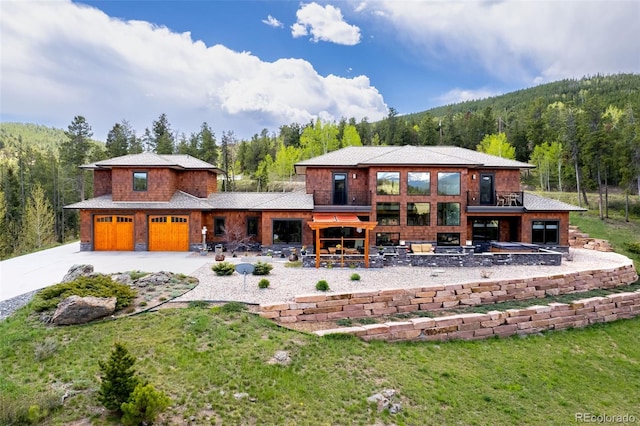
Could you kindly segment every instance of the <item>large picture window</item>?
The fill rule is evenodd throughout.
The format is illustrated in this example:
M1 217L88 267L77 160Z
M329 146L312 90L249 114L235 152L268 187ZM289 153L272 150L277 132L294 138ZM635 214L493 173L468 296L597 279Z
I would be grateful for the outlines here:
M376 233L376 246L395 246L399 245L400 233Z
M407 179L408 177L407 186L407 195L430 195L430 172L408 172Z
M273 244L281 244L302 243L302 220L296 219L278 219L273 221Z
M382 226L395 225L400 225L400 203L393 203L389 202L387 203L377 203L376 210L378 224Z
M378 195L399 195L400 191L400 172L377 172L376 190Z
M460 195L461 190L460 187L460 172L438 172L438 195L447 195L451 196L456 195Z
M407 226L430 226L430 203L407 203Z
M136 191L147 191L148 185L148 177L147 172L134 172L133 175L133 190Z
M559 244L559 221L553 220L547 221L532 221L532 242L535 244Z
M437 226L460 226L460 203L437 203Z

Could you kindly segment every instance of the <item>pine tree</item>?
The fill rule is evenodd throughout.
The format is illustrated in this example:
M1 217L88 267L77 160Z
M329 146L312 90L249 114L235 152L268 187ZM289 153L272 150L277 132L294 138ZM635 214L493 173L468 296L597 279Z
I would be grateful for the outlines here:
M158 120L153 122L153 131L154 151L158 154L173 154L175 149L175 142L166 114L162 113Z
M78 168L86 162L90 153L91 147L90 139L93 135L91 127L82 116L76 116L66 131L67 140L63 142L60 148L61 158L65 164L70 167L71 172L76 178L78 191L80 200L84 200L85 196L84 175L83 170Z
M198 158L202 160L211 164L216 165L218 160L218 148L216 144L216 139L214 134L209 126L206 122L203 122L200 129L199 138L200 141Z
M54 230L55 216L53 209L40 184L36 184L35 188L31 191L31 195L27 203L23 217L23 223L20 241L21 247L21 251L27 253L51 245L55 240L55 234Z
M121 343L116 343L112 351L109 360L105 362L99 360L99 365L101 372L101 382L98 394L98 399L107 409L115 411L121 411L122 404L128 402L130 397L137 385L141 383L141 379L137 376L133 366L136 360Z

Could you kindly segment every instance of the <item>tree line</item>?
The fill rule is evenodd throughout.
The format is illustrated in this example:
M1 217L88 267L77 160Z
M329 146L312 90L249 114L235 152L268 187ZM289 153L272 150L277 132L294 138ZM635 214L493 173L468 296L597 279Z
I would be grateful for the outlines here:
M608 187L617 186L629 196L640 193L640 123L636 116L640 108L640 75L619 75L553 83L474 103L464 103L404 116L391 107L385 119L372 123L365 119L343 118L336 122L317 121L284 124L276 131L263 130L248 139L238 139L233 130L223 131L219 140L208 123L203 122L199 129L187 134L173 130L166 114L162 114L139 135L126 119L114 124L104 142L94 141L91 126L83 116L75 116L65 131L29 124L2 123L0 130L0 256L5 257L30 252L54 243L77 238L79 229L77 212L64 210L62 206L91 197L93 176L78 166L103 159L144 152L190 155L215 165L225 172L222 191L239 190L237 176L253 183L248 187L243 185L242 190L268 191L281 190L280 183L294 178L294 163L348 146L409 145L453 145L500 155L537 165L533 175L538 187L544 190L575 191L583 195L580 202L589 208L585 192L597 190L600 195L599 210L601 217L606 217ZM506 98L512 106L504 108Z

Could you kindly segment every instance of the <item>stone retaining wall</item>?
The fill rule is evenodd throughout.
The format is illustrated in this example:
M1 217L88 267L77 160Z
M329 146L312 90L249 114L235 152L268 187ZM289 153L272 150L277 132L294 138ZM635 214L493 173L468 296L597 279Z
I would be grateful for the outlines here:
M495 336L504 337L537 333L544 331L583 327L592 324L632 318L640 315L640 290L633 292L621 293L578 300L568 304L555 302L545 306L535 306L519 309L510 309L506 311L491 311L485 314L477 313L463 314L433 318L417 318L406 321L364 325L356 327L316 331L319 336L334 333L345 333L357 336L367 341L374 340L383 340L392 342L403 341L417 341L476 340Z
M460 306L482 305L511 300L520 300L543 297L547 295L556 295L587 291L600 288L611 288L629 284L639 280L633 265L625 265L617 268L585 271L553 276L510 280L487 280L461 284L439 285L406 289L392 289L336 294L317 294L297 297L291 302L260 306L260 315L284 323L291 323L299 321L321 321L389 315L408 312L440 310Z

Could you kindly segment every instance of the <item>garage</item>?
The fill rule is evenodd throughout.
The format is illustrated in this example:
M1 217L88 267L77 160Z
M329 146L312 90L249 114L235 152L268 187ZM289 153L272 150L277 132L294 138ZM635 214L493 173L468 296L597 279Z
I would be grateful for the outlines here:
M189 251L189 225L188 216L162 215L151 215L149 218L149 240L148 251Z
M132 251L134 248L134 220L132 215L96 215L94 218L94 250L119 251Z

